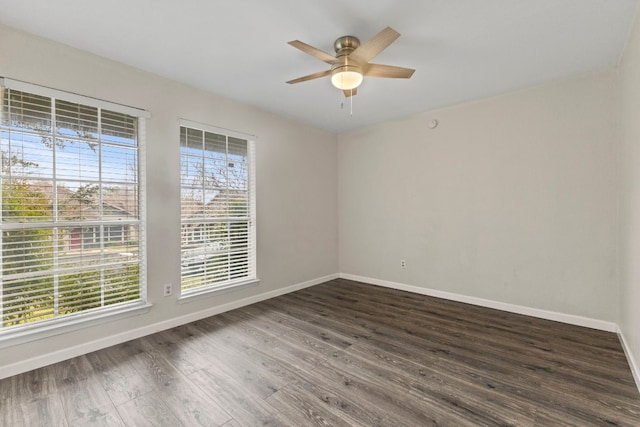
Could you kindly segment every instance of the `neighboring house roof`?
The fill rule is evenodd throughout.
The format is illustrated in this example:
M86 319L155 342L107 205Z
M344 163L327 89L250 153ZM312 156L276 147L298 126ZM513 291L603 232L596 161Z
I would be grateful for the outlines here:
M95 195L88 197L84 200L79 197L77 192L63 185L56 185L58 211L59 219L64 220L71 220L75 219L92 220L106 219L113 220L128 220L137 218L138 214L137 201L137 194L133 195L128 193L136 190L118 187L106 189L103 193L102 210L102 214L98 205L98 201ZM49 181L29 181L29 185L45 194L51 205L53 204L53 184Z
M138 199L137 188L130 186L125 187L111 187L105 190L103 196L103 213L106 207L109 207L114 215L119 212L121 215L137 217L139 209L138 204Z
M241 205L247 205L247 190L225 189L220 189L214 197L206 204L202 201L189 197L183 197L181 201L182 218L195 218L200 217L204 214L209 217L222 216L228 216L228 208Z

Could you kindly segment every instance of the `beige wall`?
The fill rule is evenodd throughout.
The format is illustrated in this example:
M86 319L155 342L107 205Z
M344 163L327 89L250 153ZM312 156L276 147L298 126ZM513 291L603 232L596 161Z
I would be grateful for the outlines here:
M52 42L0 26L0 76L12 78L146 109L153 115L147 123L148 243L148 296L154 305L148 314L32 343L0 350L0 369L25 359L62 351L95 340L107 339L129 331L154 325L159 329L177 319L232 302L322 278L337 274L337 144L335 135L304 125L129 67ZM259 286L220 295L187 304L178 304L175 297L162 297L163 283L179 283L180 268L179 227L179 170L178 117L257 135L257 250Z
M614 99L615 72L611 70L554 83L339 135L339 212L341 273L508 304L611 322L617 321L615 104ZM440 123L433 131L427 125L434 118ZM406 269L399 268L401 258L407 261Z
M636 19L619 68L619 78L618 91L620 102L619 106L620 126L620 241L620 256L619 326L626 343L628 356L634 368L637 383L640 388L640 21L637 14Z

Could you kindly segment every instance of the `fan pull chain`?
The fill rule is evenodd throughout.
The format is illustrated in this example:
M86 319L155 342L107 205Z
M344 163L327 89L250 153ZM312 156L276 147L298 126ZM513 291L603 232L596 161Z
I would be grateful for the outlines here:
M350 115L352 118L353 114L353 89L350 89L351 94L349 98L350 98ZM345 101L341 100L340 105L340 109L343 110L344 110L344 102Z
M353 114L353 89L351 89L350 104L350 115L352 118Z

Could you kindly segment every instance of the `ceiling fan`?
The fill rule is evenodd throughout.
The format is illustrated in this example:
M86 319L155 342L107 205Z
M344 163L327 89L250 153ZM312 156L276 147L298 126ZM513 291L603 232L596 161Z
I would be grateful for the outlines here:
M410 78L416 70L391 65L375 64L369 62L398 38L400 34L391 28L387 27L361 45L359 38L352 36L344 36L339 38L334 42L335 56L298 40L290 41L288 44L322 61L331 65L329 70L322 71L294 79L286 82L293 84L327 76L331 76L332 85L343 91L346 98L357 94L357 88L361 83L364 76L391 78Z

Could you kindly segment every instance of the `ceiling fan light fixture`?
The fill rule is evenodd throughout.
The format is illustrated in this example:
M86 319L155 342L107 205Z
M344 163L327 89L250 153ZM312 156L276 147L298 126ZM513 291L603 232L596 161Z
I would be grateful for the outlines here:
M357 88L363 82L363 75L362 70L360 67L353 65L343 65L332 70L331 75L331 83L337 88L341 90L349 90Z

